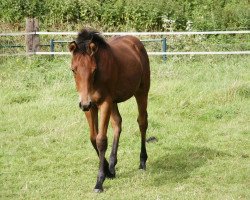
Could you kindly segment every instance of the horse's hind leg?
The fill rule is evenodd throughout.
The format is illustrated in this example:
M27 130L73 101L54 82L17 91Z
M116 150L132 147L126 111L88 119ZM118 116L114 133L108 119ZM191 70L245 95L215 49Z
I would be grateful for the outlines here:
M111 121L112 127L114 131L114 136L112 150L110 155L109 170L111 174L115 177L115 166L117 163L117 153L119 141L119 139L121 131L121 127L122 119L118 109L118 107L116 103L113 103L111 114Z
M142 93L137 93L135 96L138 106L139 115L137 120L138 122L141 134L141 147L140 158L140 162L139 169L147 170L146 169L146 163L147 159L146 142L146 133L148 125L148 119L147 121L148 116L147 111L147 104L148 94Z

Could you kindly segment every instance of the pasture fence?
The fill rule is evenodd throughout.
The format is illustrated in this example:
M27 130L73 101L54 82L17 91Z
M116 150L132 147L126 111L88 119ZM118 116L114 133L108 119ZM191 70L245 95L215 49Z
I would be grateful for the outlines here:
M133 35L140 37L141 41L146 45L146 43L157 43L157 47L152 50L146 48L149 55L158 55L162 56L163 60L166 60L168 55L229 55L250 54L250 49L248 43L244 41L243 45L247 45L247 49L241 50L232 50L227 47L227 51L189 51L177 51L173 48L168 48L168 41L170 41L169 37L175 37L177 38L181 36L193 36L217 35L237 35L244 34L249 36L250 31L246 30L242 31L217 31L195 32L105 32L101 34L108 37L113 36ZM4 38L11 37L18 37L35 36L46 37L50 41L44 44L39 44L40 48L41 47L49 48L49 51L28 51L24 52L20 50L20 51L10 53L6 52L0 53L0 56L14 56L37 55L52 55L50 56L59 55L70 55L70 54L65 47L65 45L74 39L67 37L71 37L76 36L79 32L45 32L35 31L33 32L27 32L5 33L0 33L0 40L1 42L0 49L10 49L25 48L27 44L13 44L13 40L9 39L11 41L11 44L3 44L5 40ZM61 51L54 51L58 49L57 45L61 45ZM159 49L159 43L161 43L160 47L162 51L154 50ZM64 38L62 39L55 39L59 36ZM155 38L160 36L162 38ZM149 36L146 39L145 36ZM185 47L183 43L181 44ZM218 46L220 44L215 44ZM185 45L188 46L189 44Z

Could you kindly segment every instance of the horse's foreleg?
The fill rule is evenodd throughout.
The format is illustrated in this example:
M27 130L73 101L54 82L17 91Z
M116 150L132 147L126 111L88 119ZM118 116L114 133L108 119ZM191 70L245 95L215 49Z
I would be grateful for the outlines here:
M89 111L85 112L86 117L89 125L90 131L90 140L92 144L98 155L99 155L98 150L96 144L96 139L98 132L98 108L96 107L92 107Z
M107 149L107 130L110 116L111 112L111 108L112 104L111 102L106 101L101 105L100 109L101 113L100 120L100 128L96 138L96 144L99 154L99 162L100 160L99 167L99 171L98 173L96 185L94 189L95 192L102 192L103 190L103 183L107 174L107 171L105 166L106 164L105 154Z
M93 146L97 153L97 154L99 158L99 152L97 148L96 139L98 132L98 108L95 106L94 106L87 112L85 112L86 117L90 128L90 140ZM105 171L107 176L111 177L112 175L109 171L109 165L107 160L105 158L104 164L105 162Z
M147 121L148 116L147 111L147 95L143 94L144 95L135 95L138 106L139 115L137 120L138 122L141 134L141 145L140 162L139 169L141 169L145 170L146 168L147 155L146 146L146 133L148 125L148 119Z
M121 131L121 127L122 119L119 112L118 107L116 103L113 103L111 114L111 122L114 132L114 136L112 150L110 156L109 168L110 172L112 175L112 177L115 177L115 166L117 163L117 153L119 141L119 139Z

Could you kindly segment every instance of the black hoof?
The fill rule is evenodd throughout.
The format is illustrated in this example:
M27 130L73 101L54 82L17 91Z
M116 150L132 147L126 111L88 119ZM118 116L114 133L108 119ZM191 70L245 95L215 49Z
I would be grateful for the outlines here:
M110 171L108 163L106 163L105 168L105 174L106 178L112 179L115 178L115 173L112 173L112 171Z
M107 176L106 177L110 179L113 179L117 176L115 174L109 173L105 175Z
M103 191L103 189L94 189L94 192L97 193L102 193Z
M113 171L108 168L105 168L105 172L106 178L112 179L115 178L115 173L114 169Z
M140 164L139 167L140 170L146 170L146 165L144 164L145 165Z
M113 167L109 168L109 177L107 177L112 179L116 177L116 174L115 169L116 168Z

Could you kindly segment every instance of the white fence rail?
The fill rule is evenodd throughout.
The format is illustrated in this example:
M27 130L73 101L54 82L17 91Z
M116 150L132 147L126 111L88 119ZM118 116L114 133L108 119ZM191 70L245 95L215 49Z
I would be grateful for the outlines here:
M229 34L250 34L250 30L246 30L242 31L217 31L195 32L107 32L101 33L102 35L109 36L116 36L114 35L120 36L124 35L145 36L154 36L181 35L208 35ZM221 51L219 52L148 52L149 55L233 55L246 54L250 54L250 51ZM0 33L0 36L17 36L36 35L70 35L75 36L79 33L77 32L18 32L14 33ZM0 56L14 56L33 55L70 55L70 53L68 52L31 52L29 53L7 54L0 54Z
M167 55L243 55L250 54L250 51L223 51L221 52L148 52L148 55L162 55L160 56ZM71 53L67 52L30 52L28 53L7 54L0 54L0 56L18 56L35 55L71 55Z
M100 34L108 36L113 36L118 35L116 36L128 35L141 36L152 35L156 36L157 35L207 35L226 34L249 34L250 32L250 31L246 30L247 31L215 31L197 32L104 32ZM79 33L77 32L17 32L13 33L0 33L0 36L13 36L32 35L36 34L39 35L76 35Z

